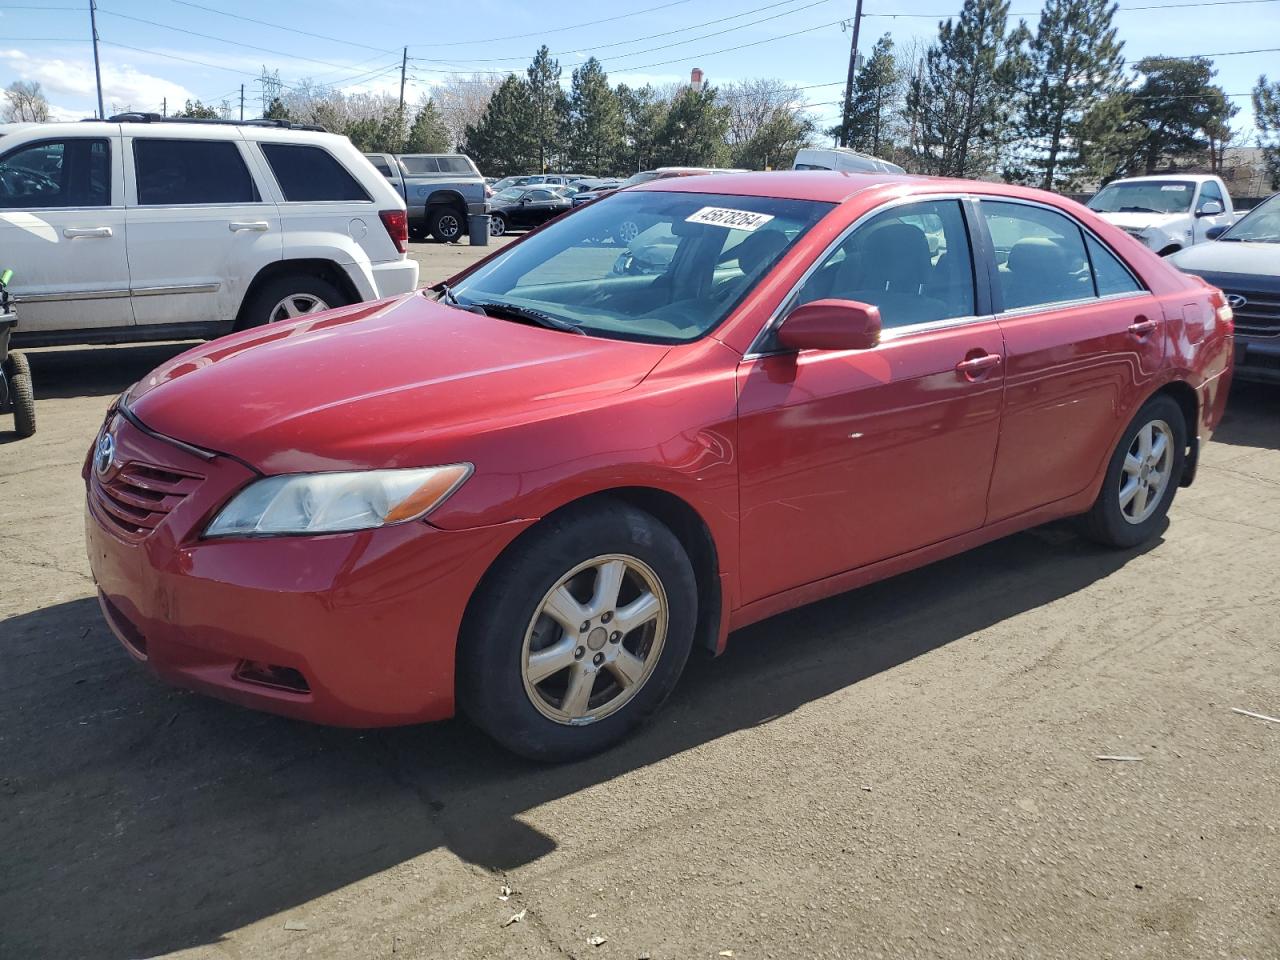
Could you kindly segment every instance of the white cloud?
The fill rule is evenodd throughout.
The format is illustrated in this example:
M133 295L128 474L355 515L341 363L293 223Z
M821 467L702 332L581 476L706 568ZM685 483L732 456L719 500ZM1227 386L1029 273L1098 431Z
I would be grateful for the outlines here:
M21 50L0 50L0 60L22 79L39 81L49 99L96 104L96 83L92 64L53 58L34 59ZM194 99L195 95L182 85L141 71L128 64L108 64L103 66L102 75L104 103L109 111L112 105L127 106L137 110L156 110L166 97L172 108L179 108L187 98ZM81 119L86 110L58 106L51 109L56 119Z

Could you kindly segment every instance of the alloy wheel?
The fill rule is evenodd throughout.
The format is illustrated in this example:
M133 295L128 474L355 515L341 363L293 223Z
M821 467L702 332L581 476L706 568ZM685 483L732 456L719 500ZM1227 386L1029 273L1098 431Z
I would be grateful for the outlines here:
M277 322L329 309L329 305L319 297L309 293L297 293L284 298L275 305L268 315L268 322Z
M500 216L495 215L490 217L489 222L489 232L491 237L500 237L504 235L506 231L506 221Z
M525 691L537 710L551 720L564 725L581 725L596 722L619 710L637 694L651 676L661 656L667 633L668 601L660 580L649 566L634 556L612 553L587 560L567 572L543 597L526 631L520 660Z
M1165 420L1155 420L1142 425L1132 442L1123 462L1118 492L1121 514L1128 523L1136 525L1144 522L1154 513L1165 495L1171 476L1174 460L1174 434Z

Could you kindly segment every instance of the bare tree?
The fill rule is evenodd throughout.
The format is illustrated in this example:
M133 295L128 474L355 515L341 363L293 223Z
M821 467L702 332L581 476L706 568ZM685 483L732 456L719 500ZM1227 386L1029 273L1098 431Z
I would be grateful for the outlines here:
M804 93L776 78L757 78L729 84L721 90L721 100L730 107L729 141L731 146L736 147L749 141L780 114L796 117L803 113L805 102Z
M14 81L4 91L5 104L0 109L0 114L6 122L47 122L50 117L49 104L38 82L30 81Z
M429 95L423 97L423 101L429 98L434 100L445 127L448 131L452 144L461 144L465 138L466 127L478 124L492 95L505 79L505 74L491 73L473 73L470 77L450 76L431 88Z

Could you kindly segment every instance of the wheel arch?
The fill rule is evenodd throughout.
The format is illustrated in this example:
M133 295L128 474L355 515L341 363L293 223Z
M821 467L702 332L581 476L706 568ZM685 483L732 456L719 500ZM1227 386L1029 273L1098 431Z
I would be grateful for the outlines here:
M321 258L299 258L275 261L263 267L254 277L241 300L234 326L234 330L243 330L246 318L245 313L255 296L266 284L282 277L299 275L317 277L335 286L348 300L347 304L334 306L350 305L370 298L361 291L346 269L334 261Z
M1173 243L1175 244L1169 244L1158 251L1158 256L1162 257L1166 257L1182 250L1183 248L1181 244Z
M432 207L441 206L456 206L465 216L467 208L467 202L463 194L455 189L444 188L436 190L429 194L424 205L428 212Z
M1195 477L1200 448L1199 433L1200 402L1196 391L1186 380L1176 379L1166 383L1150 395L1144 403L1159 395L1168 395L1178 404L1183 413L1188 445L1183 473L1180 483L1182 487L1190 486Z
M693 569L700 602L695 629L694 644L714 654L720 652L723 628L727 621L723 607L724 600L718 548L709 526L699 511L685 499L657 487L622 486L598 490L563 503L547 513L509 542L492 561L472 591L463 616L463 625L471 617L473 606L487 584L491 573L505 557L527 537L553 519L567 512L589 509L593 506L605 507L612 501L621 501L652 516L670 529L686 551ZM458 639L465 633L465 625Z

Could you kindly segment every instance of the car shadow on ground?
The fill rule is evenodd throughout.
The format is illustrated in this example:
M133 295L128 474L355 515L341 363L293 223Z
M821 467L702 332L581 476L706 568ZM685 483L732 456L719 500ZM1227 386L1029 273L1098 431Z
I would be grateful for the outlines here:
M764 724L831 693L1108 577L1138 552L1109 552L1079 539L1068 525L1055 525L1006 539L953 559L762 622L734 634L724 657L693 659L675 695L656 721L621 746L590 760L563 766L538 766L505 754L464 721L381 731L330 730L260 714L160 686L130 661L108 633L93 599L75 599L0 623L6 668L0 679L0 840L6 856L0 879L0 955L117 958L146 956L217 941L223 935L441 847L486 870L499 871L535 861L557 848L557 840L522 821L523 812L746 728Z
M1213 442L1259 448L1280 449L1280 384L1236 380L1233 384L1223 419L1213 436Z

